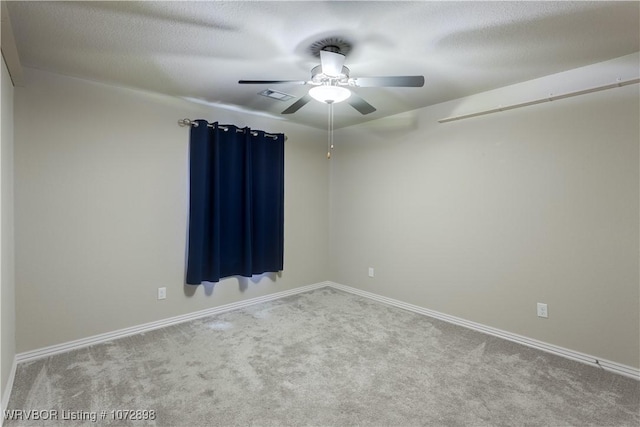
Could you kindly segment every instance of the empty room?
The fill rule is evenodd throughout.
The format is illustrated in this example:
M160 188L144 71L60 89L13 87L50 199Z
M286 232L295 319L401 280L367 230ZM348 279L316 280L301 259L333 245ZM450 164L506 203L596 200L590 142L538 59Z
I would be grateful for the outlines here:
M2 1L2 58L0 172L0 390L3 426L127 425L139 426L640 426L640 1L467 1Z

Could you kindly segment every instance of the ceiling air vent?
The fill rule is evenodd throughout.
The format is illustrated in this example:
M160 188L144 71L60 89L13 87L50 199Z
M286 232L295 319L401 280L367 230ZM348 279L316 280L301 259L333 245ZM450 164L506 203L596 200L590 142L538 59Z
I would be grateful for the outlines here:
M292 99L295 98L294 96L281 92L270 89L266 89L258 94L269 98L276 99L282 101L287 101Z

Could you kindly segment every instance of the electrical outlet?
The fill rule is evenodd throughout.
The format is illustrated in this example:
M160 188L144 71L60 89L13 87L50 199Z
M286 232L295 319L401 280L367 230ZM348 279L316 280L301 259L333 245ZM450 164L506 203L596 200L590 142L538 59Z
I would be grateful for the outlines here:
M374 269L373 267L369 267L368 272L368 276L372 278L374 277Z
M162 288L158 288L157 297L158 300L161 300L166 299L166 287L160 287Z
M543 303L537 303L537 316L543 318L548 318L548 309L547 304Z

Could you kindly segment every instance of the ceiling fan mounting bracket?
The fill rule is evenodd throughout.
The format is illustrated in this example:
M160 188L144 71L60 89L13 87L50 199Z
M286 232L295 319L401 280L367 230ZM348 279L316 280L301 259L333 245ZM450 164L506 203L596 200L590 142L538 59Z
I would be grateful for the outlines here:
M326 46L321 50L325 51L342 54L341 53L340 49L338 46L332 45L328 45L330 46Z
M323 50L341 54L347 56L351 51L353 47L352 43L339 36L333 36L322 39L311 44L307 50L313 57L320 58L320 51Z

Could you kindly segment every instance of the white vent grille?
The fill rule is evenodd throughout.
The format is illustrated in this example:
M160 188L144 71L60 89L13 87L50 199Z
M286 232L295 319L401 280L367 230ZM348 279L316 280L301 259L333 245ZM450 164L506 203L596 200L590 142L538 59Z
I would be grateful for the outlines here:
M296 97L292 95L270 89L266 89L258 94L269 98L276 99L282 101L287 101L292 99Z

